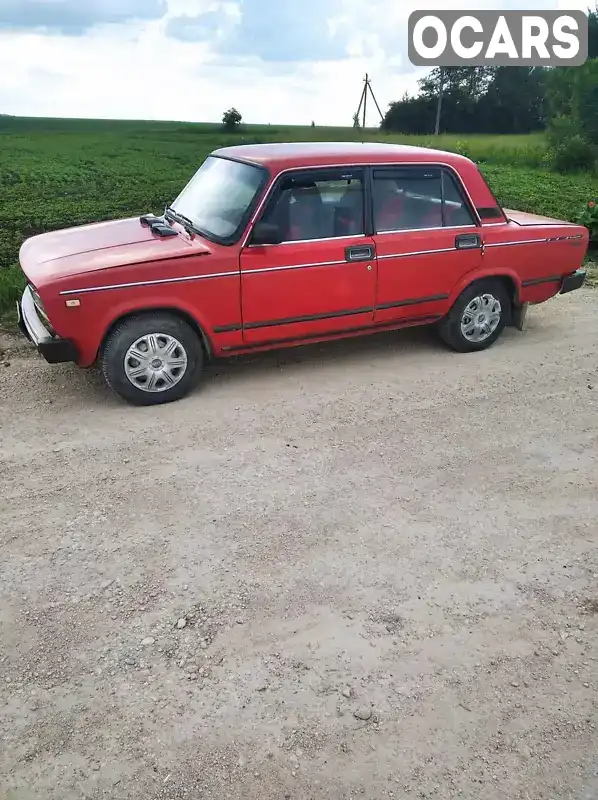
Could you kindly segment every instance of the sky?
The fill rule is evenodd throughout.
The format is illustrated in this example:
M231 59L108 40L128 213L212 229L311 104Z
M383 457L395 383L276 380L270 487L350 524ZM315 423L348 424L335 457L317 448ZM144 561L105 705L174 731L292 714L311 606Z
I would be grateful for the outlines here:
M358 106L364 73L368 72L382 111L406 92L415 93L422 72L407 61L407 16L415 9L587 9L590 0L351 0L0 0L0 113L17 115L203 121L219 121L227 108L235 106L249 123L347 125ZM379 121L372 105L366 122L373 125Z

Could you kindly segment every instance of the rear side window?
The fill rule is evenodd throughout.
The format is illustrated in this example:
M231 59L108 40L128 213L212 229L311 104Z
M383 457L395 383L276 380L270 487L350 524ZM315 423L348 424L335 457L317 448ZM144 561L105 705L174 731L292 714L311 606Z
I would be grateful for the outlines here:
M475 225L475 222L456 181L450 173L440 168L407 167L394 169L374 171L373 182L374 217L375 229L377 233L446 227Z

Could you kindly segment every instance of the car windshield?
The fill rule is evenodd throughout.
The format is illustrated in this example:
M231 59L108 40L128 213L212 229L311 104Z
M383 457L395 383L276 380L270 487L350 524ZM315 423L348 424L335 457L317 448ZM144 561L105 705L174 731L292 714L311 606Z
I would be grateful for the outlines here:
M226 240L235 236L256 196L264 179L264 171L258 167L210 155L171 206L171 210L182 217L188 219L199 232L217 240Z

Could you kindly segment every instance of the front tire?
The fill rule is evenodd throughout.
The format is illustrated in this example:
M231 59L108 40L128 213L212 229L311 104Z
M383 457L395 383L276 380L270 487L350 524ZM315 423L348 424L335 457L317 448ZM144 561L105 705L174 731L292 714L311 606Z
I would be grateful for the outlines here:
M459 352L473 352L488 348L497 340L508 323L511 315L511 301L505 287L500 281L490 279L476 282L464 290L448 313L440 322L438 328L441 338L453 349Z
M175 315L163 312L139 314L118 324L109 334L102 351L101 362L104 378L111 389L129 402L136 405L153 405L171 402L185 396L196 383L203 370L203 350L199 336L186 322Z

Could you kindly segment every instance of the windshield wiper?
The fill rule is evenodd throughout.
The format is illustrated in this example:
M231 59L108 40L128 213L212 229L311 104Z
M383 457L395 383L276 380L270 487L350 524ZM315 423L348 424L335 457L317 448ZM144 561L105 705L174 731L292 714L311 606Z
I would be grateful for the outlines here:
M176 211L171 207L167 207L165 210L165 217L174 221L176 221L183 225L183 226L188 233L193 232L201 235L201 231L196 227L192 220Z

